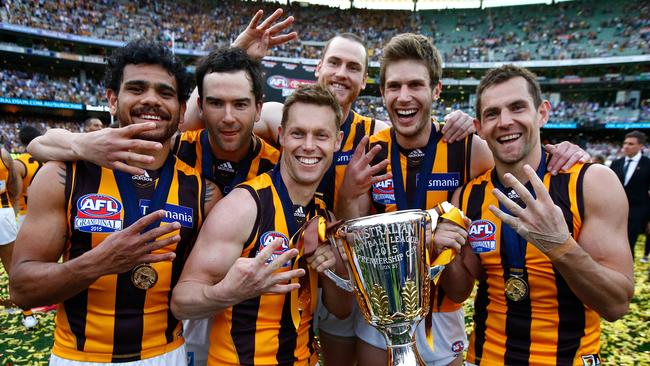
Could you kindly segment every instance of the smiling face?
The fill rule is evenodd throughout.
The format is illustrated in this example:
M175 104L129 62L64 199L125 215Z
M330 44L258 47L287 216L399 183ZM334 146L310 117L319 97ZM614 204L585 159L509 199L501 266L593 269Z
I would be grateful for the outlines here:
M413 60L404 60L390 63L386 66L385 77L386 81L381 89L385 104L392 124L403 147L416 148L422 147L428 141L431 124L431 115L432 103L438 98L441 87L440 83L433 88L430 83L427 67L421 62Z
M481 121L475 120L475 126L479 134L488 144L497 162L508 164L515 164L523 161L534 166L539 162L531 161L532 152L540 149L540 128L547 122L550 108L549 101L544 101L536 108L532 97L529 91L527 82L523 77L517 76L498 84L493 85L485 89L479 96L481 104L481 109L480 113Z
M199 100L202 118L209 132L210 140L213 144L213 150L216 146L217 156L221 159L235 160L246 153L250 142L255 121L260 118L261 103L256 103L252 88L252 84L248 75L243 69L235 72L215 72L205 75L203 82L203 100Z
M117 118L121 127L137 123L156 122L156 129L146 132L134 137L136 138L165 143L176 132L179 121L185 110L185 104L179 103L177 95L177 84L173 75L159 65L141 64L129 64L124 67L119 93L108 88L107 93L111 114Z
M364 46L354 41L345 38L337 37L330 42L327 51L317 66L315 74L318 79L319 84L329 89L334 95L343 109L349 109L352 104L356 99L361 91L366 86L367 70L365 70L365 64L367 55Z
M280 132L279 141L282 147L281 166L282 171L290 178L291 182L284 182L288 184L294 183L300 186L317 186L332 162L334 152L340 148L343 133L338 130L336 123L336 114L330 106L311 104L297 102L290 107L287 120Z

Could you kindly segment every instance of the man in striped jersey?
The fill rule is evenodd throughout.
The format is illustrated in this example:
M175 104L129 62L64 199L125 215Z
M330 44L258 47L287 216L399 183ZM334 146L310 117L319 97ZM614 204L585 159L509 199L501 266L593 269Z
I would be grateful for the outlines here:
M475 124L480 136L486 140L495 160L495 167L456 191L453 200L473 221L468 234L469 243L448 269L442 281L448 295L456 301L465 300L478 279L478 289L475 301L474 327L467 356L468 363L475 365L517 364L554 365L600 365L600 316L611 322L626 314L634 289L632 260L626 237L627 206L624 191L614 172L601 165L578 164L553 176L546 169L547 153L543 151L540 141L540 129L548 120L550 103L542 98L535 75L527 70L509 64L487 72L477 90L477 117Z

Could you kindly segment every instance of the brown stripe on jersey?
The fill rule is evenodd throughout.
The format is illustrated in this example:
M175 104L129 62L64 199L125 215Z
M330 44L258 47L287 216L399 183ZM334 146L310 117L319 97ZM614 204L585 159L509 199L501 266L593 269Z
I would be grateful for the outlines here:
M113 360L110 362L126 362L139 360L141 356L144 321L143 317L146 291L135 287L131 281L131 270L117 275L115 301L115 311ZM131 357L125 357L122 355L128 355ZM119 358L114 357L120 354Z
M276 359L278 363L278 366L292 366L298 360L295 356L295 352L297 344L297 332L292 319L291 308L292 304L291 299L291 294L287 293L285 296L280 323L280 327L278 331L278 349L276 355Z
M259 161L258 167L254 175L255 176L248 176L252 179L253 177L269 171L273 169L275 167L275 163L267 159L260 158Z
M558 365L572 364L581 343L581 339L584 335L585 321L584 305L575 295L566 282L559 271L553 266L557 291L558 313L559 322L558 327L558 334L556 360ZM560 174L550 178L549 193L555 204L560 207L568 227L572 235L574 230L573 219L573 215L571 211L571 205L575 198L569 193L570 174ZM582 187L578 185L579 189Z
M191 167L196 167L198 157L197 156L197 144L200 144L200 139L193 142L189 142L185 140L181 140L178 147L175 152L175 155L181 160Z
M561 173L550 178L549 193L555 204L562 209L563 216L572 236L573 234L573 216L570 210L571 202L569 191L569 183L571 176L570 174Z
M474 134L471 134L467 137L466 142L465 163L465 176L467 180L471 179L471 156Z
M98 192L99 187L102 176L100 167L83 161L76 162L75 181L71 183L70 218L73 223L77 213L77 202L84 195L90 192ZM70 328L76 339L77 346L77 350L84 351L85 343L86 339L85 335L88 300L88 291L84 290L79 293L64 301L64 306ZM71 230L70 242L69 261L92 249L92 234L75 230ZM66 181L70 180L72 173L71 167L68 167L66 175Z
M583 186L584 176L587 169L593 164L589 163L584 165L581 169L578 176L576 186L576 201L579 214L584 219L584 201Z
M505 334L506 336L506 352L504 356L504 363L507 365L520 365L529 363L531 340L530 334L532 321L532 309L530 296L528 296L520 301L513 301L505 297L507 309L506 314ZM501 224L501 248L500 252L503 271L504 283L509 277L505 259L507 252L504 247L505 241L505 237L503 229L506 224ZM524 263L523 279L528 283L528 274ZM509 245L518 245L518 243L509 243Z
M231 336L241 365L253 365L255 353L255 337L257 325L257 319L261 301L261 297L259 296L232 306L232 326ZM275 209L273 205L261 205L260 202L273 202L273 193L271 187L268 187L258 190L256 195L254 188L247 186L243 186L248 189L257 201L258 211L261 217L269 220L262 220L257 224L258 228L257 233L262 233L275 230L273 226L275 214ZM260 247L259 237L249 252L249 258L255 257Z
M487 307L489 302L488 295L488 287L486 279L480 279L475 300L475 313L473 318L475 325L474 335L476 340L474 344L475 361L478 365L482 356L482 352L486 337L486 333ZM466 215L473 221L481 219L482 215L482 207L485 195L487 180L478 185L471 186L465 210ZM461 204L465 193L466 187L464 187L461 196Z
M459 184L462 185L466 184L468 180L468 175L466 175L466 161L469 158L465 155L466 149L466 143L467 139L464 139L451 144L446 144L447 148L447 172L459 172ZM451 201L453 196L454 190L450 190L448 193L447 201Z
M200 212L202 205L198 202L204 202L204 199L198 201L197 197L204 197L204 180L200 179L203 185L199 185L199 177L192 175L187 175L180 170L176 170L178 186L184 189L178 189L178 205L191 208L193 213L193 224L192 228L181 226L179 234L182 239L177 243L175 251L176 258L172 263L172 267L170 283L170 288L173 289L178 281L184 265L196 240L201 222L202 215ZM174 316L169 306L167 317L168 323L165 332L167 342L170 343L174 341L174 331L179 322ZM168 291L168 303L171 302L172 291Z

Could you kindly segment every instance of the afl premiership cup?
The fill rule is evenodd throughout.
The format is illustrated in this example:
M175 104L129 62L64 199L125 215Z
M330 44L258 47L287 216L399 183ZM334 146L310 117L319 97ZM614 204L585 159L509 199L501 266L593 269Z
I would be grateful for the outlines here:
M334 279L337 284L354 292L360 310L366 321L380 331L385 337L388 348L388 364L404 366L409 365L424 365L415 346L414 332L417 325L429 312L430 287L434 286L445 265L451 261L455 253L450 249L443 251L432 263L429 258L428 248L432 241L434 230L439 219L446 218L465 228L462 211L445 202L430 210L411 210L380 214L346 221L328 231L328 239L336 247L344 261L348 271L350 280ZM327 273L331 279L333 273Z

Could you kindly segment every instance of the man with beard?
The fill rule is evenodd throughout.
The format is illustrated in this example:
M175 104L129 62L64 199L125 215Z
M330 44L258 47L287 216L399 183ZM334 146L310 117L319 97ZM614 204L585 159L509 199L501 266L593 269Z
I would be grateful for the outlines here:
M308 258L297 257L296 234L303 223L316 215L328 216L323 201L315 196L316 190L343 138L339 128L341 112L336 99L328 90L316 85L302 86L287 99L283 113L280 136L283 153L277 166L270 172L265 173L235 188L208 217L172 297L172 309L179 318L203 318L214 315L208 365L314 365L317 360L313 343L312 317L316 308L318 279L316 273L335 266L336 258L330 245L322 245ZM322 280L323 300L328 310L340 317L345 317L351 308L351 295L328 280ZM306 276L305 280L298 282L300 276Z
M611 322L626 314L634 290L633 262L626 238L627 205L623 188L614 171L598 164L578 164L554 176L546 170L547 155L540 144L540 129L549 119L550 103L542 98L536 76L528 70L510 64L487 72L478 86L476 105L478 116L475 124L480 136L486 140L495 160L495 167L457 191L452 202L459 205L473 221L468 234L469 243L446 270L448 296L457 301L466 299L478 279L478 289L475 301L474 329L467 354L468 364L503 365L600 365L600 316Z
M350 162L337 199L336 213L338 217L348 219L378 213L409 209L430 209L442 202L450 199L455 189L491 167L494 163L484 141L472 135L452 143L443 141L438 123L431 120L431 106L439 97L442 87L442 63L438 51L425 36L408 33L395 36L384 46L380 68L381 93L393 127L373 135L370 140L371 150L364 154L364 148L368 141L364 139ZM416 339L421 356L430 365L462 364L462 356L467 340L464 328L464 318L461 304L450 300L445 294L445 289L438 285L432 295L430 316L420 323L416 331ZM355 329L356 335L361 339L359 351L360 365L384 365L386 361L386 345L383 336L359 317ZM564 164L565 160L551 164L551 169L556 169ZM572 150L566 156L574 155Z
M136 365L179 365L187 362L180 322L174 318L169 308L170 291L176 283L206 213L222 195L217 188L200 177L198 172L170 154L170 141L184 112L188 86L184 67L168 48L142 40L136 40L115 51L108 63L106 82L110 110L123 126L149 124L146 131L136 135L139 139L163 145L146 164L136 164L145 174L135 176L82 161L71 163L49 162L42 167L30 189L30 209L18 235L10 286L12 299L19 305L28 307L58 303L55 336L50 365L74 365L88 363L116 364L127 362ZM57 263L62 254L65 261Z

